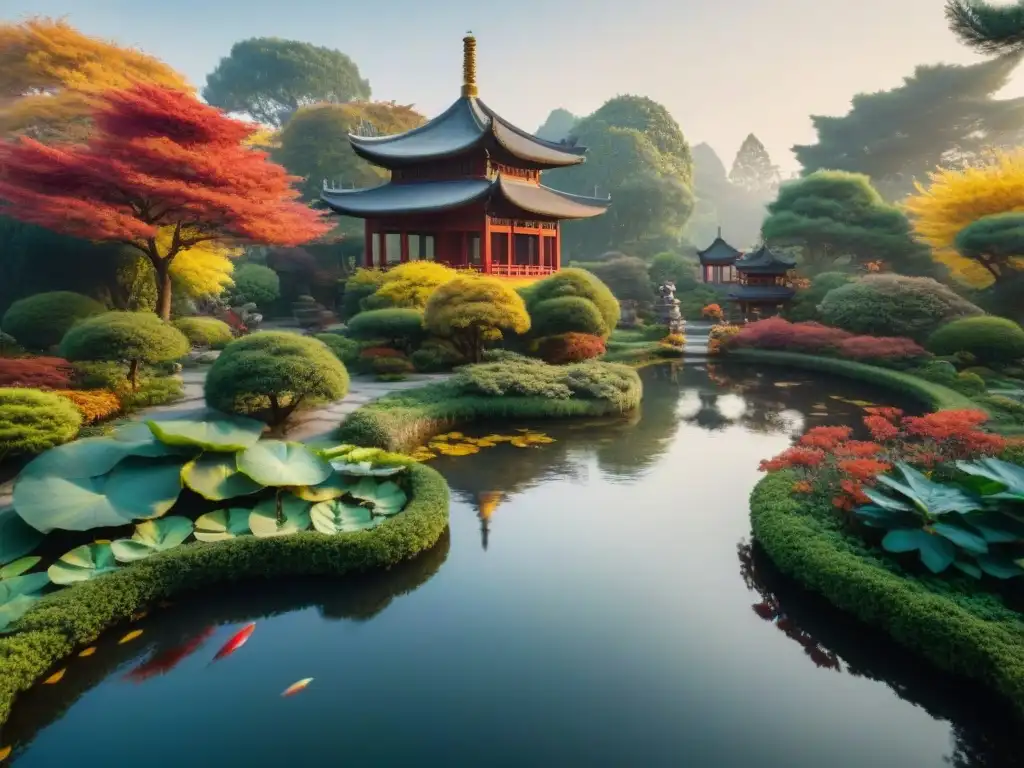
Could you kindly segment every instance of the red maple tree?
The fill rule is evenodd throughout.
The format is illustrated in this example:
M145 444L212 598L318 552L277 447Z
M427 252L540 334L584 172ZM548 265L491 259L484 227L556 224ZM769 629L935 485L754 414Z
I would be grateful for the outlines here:
M170 265L176 255L200 243L217 239L295 247L324 233L330 228L319 213L298 202L299 193L292 185L297 179L267 159L267 155L242 144L259 126L238 121L180 91L148 84L139 84L124 90L110 90L100 96L93 116L95 131L85 145L45 145L25 137L0 145L0 211L9 216L59 232L98 241L116 241L132 245L149 259L156 273L158 294L157 313L168 320L171 303Z

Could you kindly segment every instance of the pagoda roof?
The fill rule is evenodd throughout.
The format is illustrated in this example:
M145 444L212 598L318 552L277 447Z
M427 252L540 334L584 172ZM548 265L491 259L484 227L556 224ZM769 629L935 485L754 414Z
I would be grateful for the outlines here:
M604 213L610 204L610 198L598 198L569 194L540 185L508 179L499 174L493 179L480 178L398 183L388 183L372 188L353 190L325 190L320 197L331 209L339 214L367 218L433 213L453 209L480 202L489 204L504 203L532 215L557 219L579 219L590 218Z
M706 249L698 252L698 258L702 264L721 265L733 263L744 254L732 246L723 239L719 230L719 234L715 239Z
M738 271L751 273L766 274L778 274L783 273L795 267L796 263L795 259L777 253L771 250L766 244L762 244L757 250L746 254L736 261L734 266Z
M729 298L733 300L746 301L785 301L793 298L795 291L792 287L781 286L736 285L729 290Z
M543 140L511 124L474 96L462 96L441 114L423 125L401 134L376 137L349 135L349 139L356 154L377 165L389 169L454 157L476 149L489 149L497 157L510 156L510 159L540 170L574 165L584 162L586 148Z

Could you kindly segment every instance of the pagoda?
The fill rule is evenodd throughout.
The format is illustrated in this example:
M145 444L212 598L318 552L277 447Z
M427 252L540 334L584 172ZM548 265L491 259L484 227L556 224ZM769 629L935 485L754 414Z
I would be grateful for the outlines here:
M748 320L776 314L793 298L795 291L792 285L791 272L796 265L795 260L771 250L767 245L763 244L755 251L745 254L734 262L734 267L737 277L737 283L729 290L729 299L737 304L743 319Z
M714 285L731 284L736 282L735 263L742 256L742 252L732 246L722 238L721 228L719 228L717 238L705 249L698 252L698 258L700 262L703 282Z
M384 269L407 261L434 260L456 268L503 276L544 276L559 270L561 259L560 221L595 217L607 211L611 199L573 195L541 185L540 172L584 163L586 149L565 141L557 143L543 140L507 122L477 97L475 38L470 34L463 39L463 95L438 117L405 133L388 136L349 135L352 149L362 158L391 172L390 182L372 188L345 190L325 187L320 198L335 213L365 219L364 266Z

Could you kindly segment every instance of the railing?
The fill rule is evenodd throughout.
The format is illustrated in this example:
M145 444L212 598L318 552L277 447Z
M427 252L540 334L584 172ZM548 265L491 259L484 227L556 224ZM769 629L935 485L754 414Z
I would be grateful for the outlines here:
M552 274L556 271L553 267L536 265L502 264L492 262L491 269L491 274L496 276L519 277L523 277L546 276Z

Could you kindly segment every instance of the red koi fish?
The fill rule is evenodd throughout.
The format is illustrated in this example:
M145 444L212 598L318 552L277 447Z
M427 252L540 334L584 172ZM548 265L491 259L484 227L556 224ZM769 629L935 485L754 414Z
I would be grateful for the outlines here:
M231 637L227 643L218 651L213 660L218 661L232 654L243 646L255 630L256 622L248 624Z
M140 683L153 677L165 674L170 671L186 658L198 650L214 632L215 628L211 626L205 629L198 635L179 645L166 650L153 656L125 675L125 679L136 683Z

